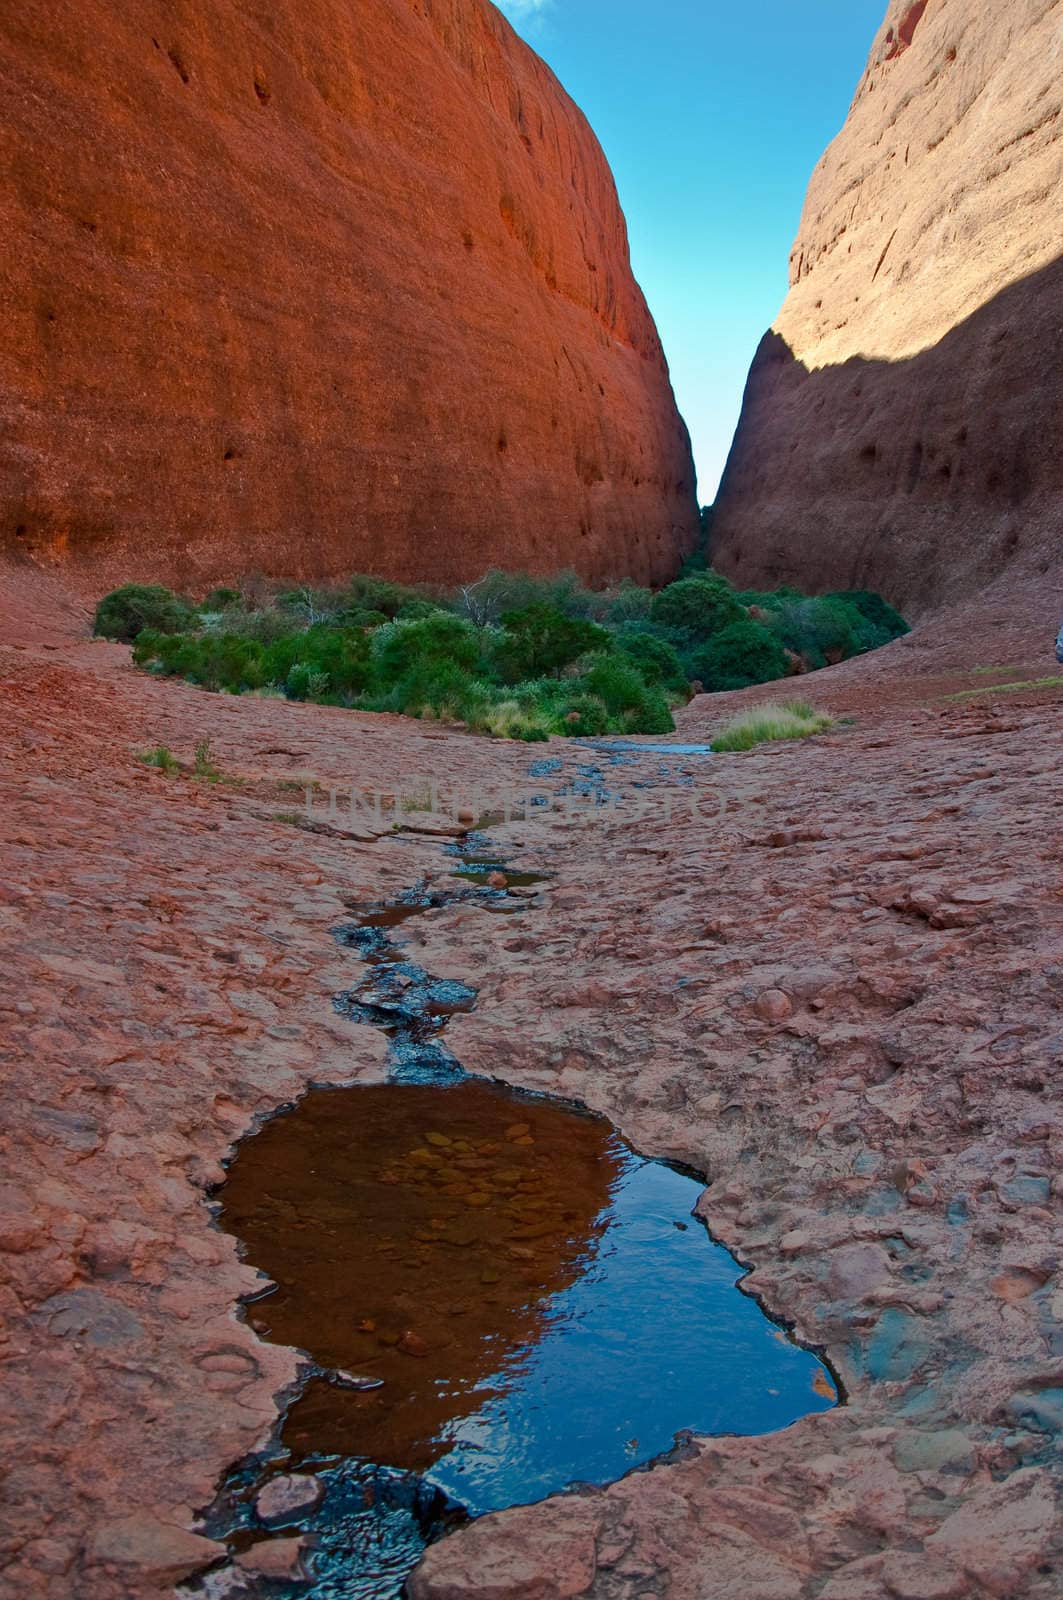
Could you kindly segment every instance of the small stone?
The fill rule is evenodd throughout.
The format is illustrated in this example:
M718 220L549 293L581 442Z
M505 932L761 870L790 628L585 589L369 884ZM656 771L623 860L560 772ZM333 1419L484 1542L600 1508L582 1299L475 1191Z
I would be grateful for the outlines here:
M268 1525L289 1522L314 1509L323 1498L324 1490L320 1482L312 1476L297 1474L286 1474L270 1480L258 1494L255 1501L255 1511L260 1520Z
M793 1003L785 991L778 989L767 989L758 996L754 1008L758 1016L768 1022L779 1022L788 1018L793 1013Z
M383 1387L385 1381L379 1378L365 1375L353 1374L339 1368L332 1375L332 1381L341 1387L362 1391L370 1391ZM365 1331L374 1331L371 1328Z
M303 1542L300 1536L263 1541L240 1553L236 1559L237 1565L241 1570L270 1579L298 1581L305 1578L305 1570L301 1559Z

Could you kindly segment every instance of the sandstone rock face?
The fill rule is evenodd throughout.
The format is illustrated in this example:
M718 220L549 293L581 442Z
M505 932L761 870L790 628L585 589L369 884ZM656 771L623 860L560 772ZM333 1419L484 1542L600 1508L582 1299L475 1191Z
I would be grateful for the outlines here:
M0 12L0 219L6 244L0 264L0 547L107 579L137 576L204 583L256 569L307 579L366 569L406 579L456 580L498 563L665 580L697 537L693 468L656 331L629 267L625 225L607 164L586 122L547 69L486 0L114 0L106 6L54 0L44 27L35 9L9 5Z
M1000 7L959 0L892 0L844 128L814 173L791 263L791 293L753 364L739 428L721 490L715 529L719 565L753 584L795 579L809 586L870 585L915 610L976 590L1008 564L1045 571L1063 546L1063 232L1062 0L1012 0Z

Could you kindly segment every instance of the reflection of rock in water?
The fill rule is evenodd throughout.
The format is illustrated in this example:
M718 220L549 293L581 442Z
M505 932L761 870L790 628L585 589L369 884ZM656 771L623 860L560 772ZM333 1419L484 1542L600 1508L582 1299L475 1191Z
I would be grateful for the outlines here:
M630 1154L605 1121L473 1080L442 1087L380 1085L310 1092L294 1112L275 1120L243 1145L222 1192L222 1224L244 1241L247 1259L277 1281L277 1290L249 1307L250 1321L264 1338L306 1349L316 1363L340 1373L383 1380L379 1388L363 1390L322 1379L313 1381L287 1416L282 1440L295 1457L337 1453L422 1471L448 1449L448 1426L483 1406L485 1379L498 1374L515 1352L541 1339L550 1300L586 1269L601 1228L600 1218Z

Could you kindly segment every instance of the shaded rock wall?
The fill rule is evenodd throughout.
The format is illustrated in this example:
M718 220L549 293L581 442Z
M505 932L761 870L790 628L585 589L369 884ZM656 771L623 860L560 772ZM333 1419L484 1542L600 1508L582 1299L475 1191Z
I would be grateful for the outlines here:
M605 158L584 119L546 67L483 0L115 0L53 0L45 27L35 8L0 9L0 302L0 547L85 569L95 579L140 575L203 583L256 568L306 578L365 568L403 578L456 579L496 562L665 579L697 537L693 474L687 435L675 407L657 334L629 267L625 225Z
M976 589L1010 563L1057 574L1063 541L1063 200L1063 0L1019 0L989 8L970 0L896 0L890 6L844 128L814 172L792 257L790 294L753 363L739 427L721 488L714 528L718 564L748 584L794 579L810 587L868 584L915 611Z

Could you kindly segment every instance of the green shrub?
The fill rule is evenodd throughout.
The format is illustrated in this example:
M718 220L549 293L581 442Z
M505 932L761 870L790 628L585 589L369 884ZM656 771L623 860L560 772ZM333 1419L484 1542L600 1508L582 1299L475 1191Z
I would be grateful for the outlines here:
M884 642L903 636L911 630L902 615L877 592L857 590L853 591L836 591L824 597L829 600L837 600L856 608Z
M188 628L194 620L194 609L190 601L162 586L154 585L127 584L105 595L97 605L93 630L95 635L131 645L145 629L168 634L178 633Z
M616 637L619 650L632 661L646 682L678 694L687 694L689 684L677 651L671 643L653 633L635 628L618 629Z
M423 620L428 617L448 609L433 600L417 597L404 600L395 615L397 620L404 621ZM384 620L381 613L368 612L364 615L372 616Z
M649 620L654 596L650 589L638 585L629 579L623 579L620 584L606 593L606 602L600 619L613 626Z
M621 715L641 704L647 692L647 684L637 667L631 660L618 653L614 655L603 655L592 658L578 680L581 688L600 699L612 717Z
M725 627L689 658L693 677L700 680L706 691L717 692L736 689L786 676L788 664L785 650L771 630L752 620L742 620Z
M655 595L651 608L651 620L659 625L686 635L693 641L705 641L721 629L742 619L745 613L727 582L717 574L679 579Z
M283 686L289 698L319 700L327 697L350 705L370 682L370 644L365 634L355 629L338 628L327 624L317 624L301 632L290 632L273 641L263 652L264 682Z
M783 644L801 657L809 669L818 669L828 664L843 660L869 646L863 642L868 634L870 625L854 605L841 600L824 596L785 601L776 611L772 624Z
M210 590L197 609L201 613L213 614L243 607L243 597L240 591L231 588L217 587Z
M767 703L750 708L731 719L712 739L711 748L715 753L747 751L758 743L807 737L825 730L832 725L831 719L803 701L788 701L779 703Z
M606 630L591 622L571 618L552 605L536 602L517 611L506 612L502 618L504 633L495 643L491 653L492 664L504 683L512 684L557 673L591 651L604 651L612 648L611 636Z
M417 597L415 591L398 583L365 575L356 575L349 581L343 596L343 613L368 611L377 613L388 619L394 619L405 604Z
M371 648L374 686L378 692L386 692L415 671L433 664L450 664L469 672L477 663L481 652L476 630L464 620L445 611L418 621L393 622L376 630L372 636Z
M610 720L620 731L659 733L671 731L675 725L666 701L659 690L649 686L633 662L617 655L595 657L578 681L580 688L602 702Z
M419 716L428 715L442 720L467 721L476 717L490 701L490 691L465 668L455 662L438 657L426 657L415 664L385 692L379 708Z
M609 729L609 715L603 702L597 696L579 692L574 689L555 705L551 724L558 733L574 737L594 736L606 733Z
M595 594L569 572L546 578L494 570L447 601L425 590L359 574L345 587L291 589L273 596L264 580L249 580L244 590L215 588L198 609L165 589L130 584L101 601L97 625L131 637L136 664L214 690L260 694L455 720L499 736L530 740L560 734L665 733L674 727L669 707L687 694L692 676L713 690L738 687L780 676L786 669L785 643L813 665L870 647L905 628L902 618L878 596L860 590L810 599L790 589L737 595L718 573L694 571L655 595L628 579ZM756 621L743 602L759 608Z

